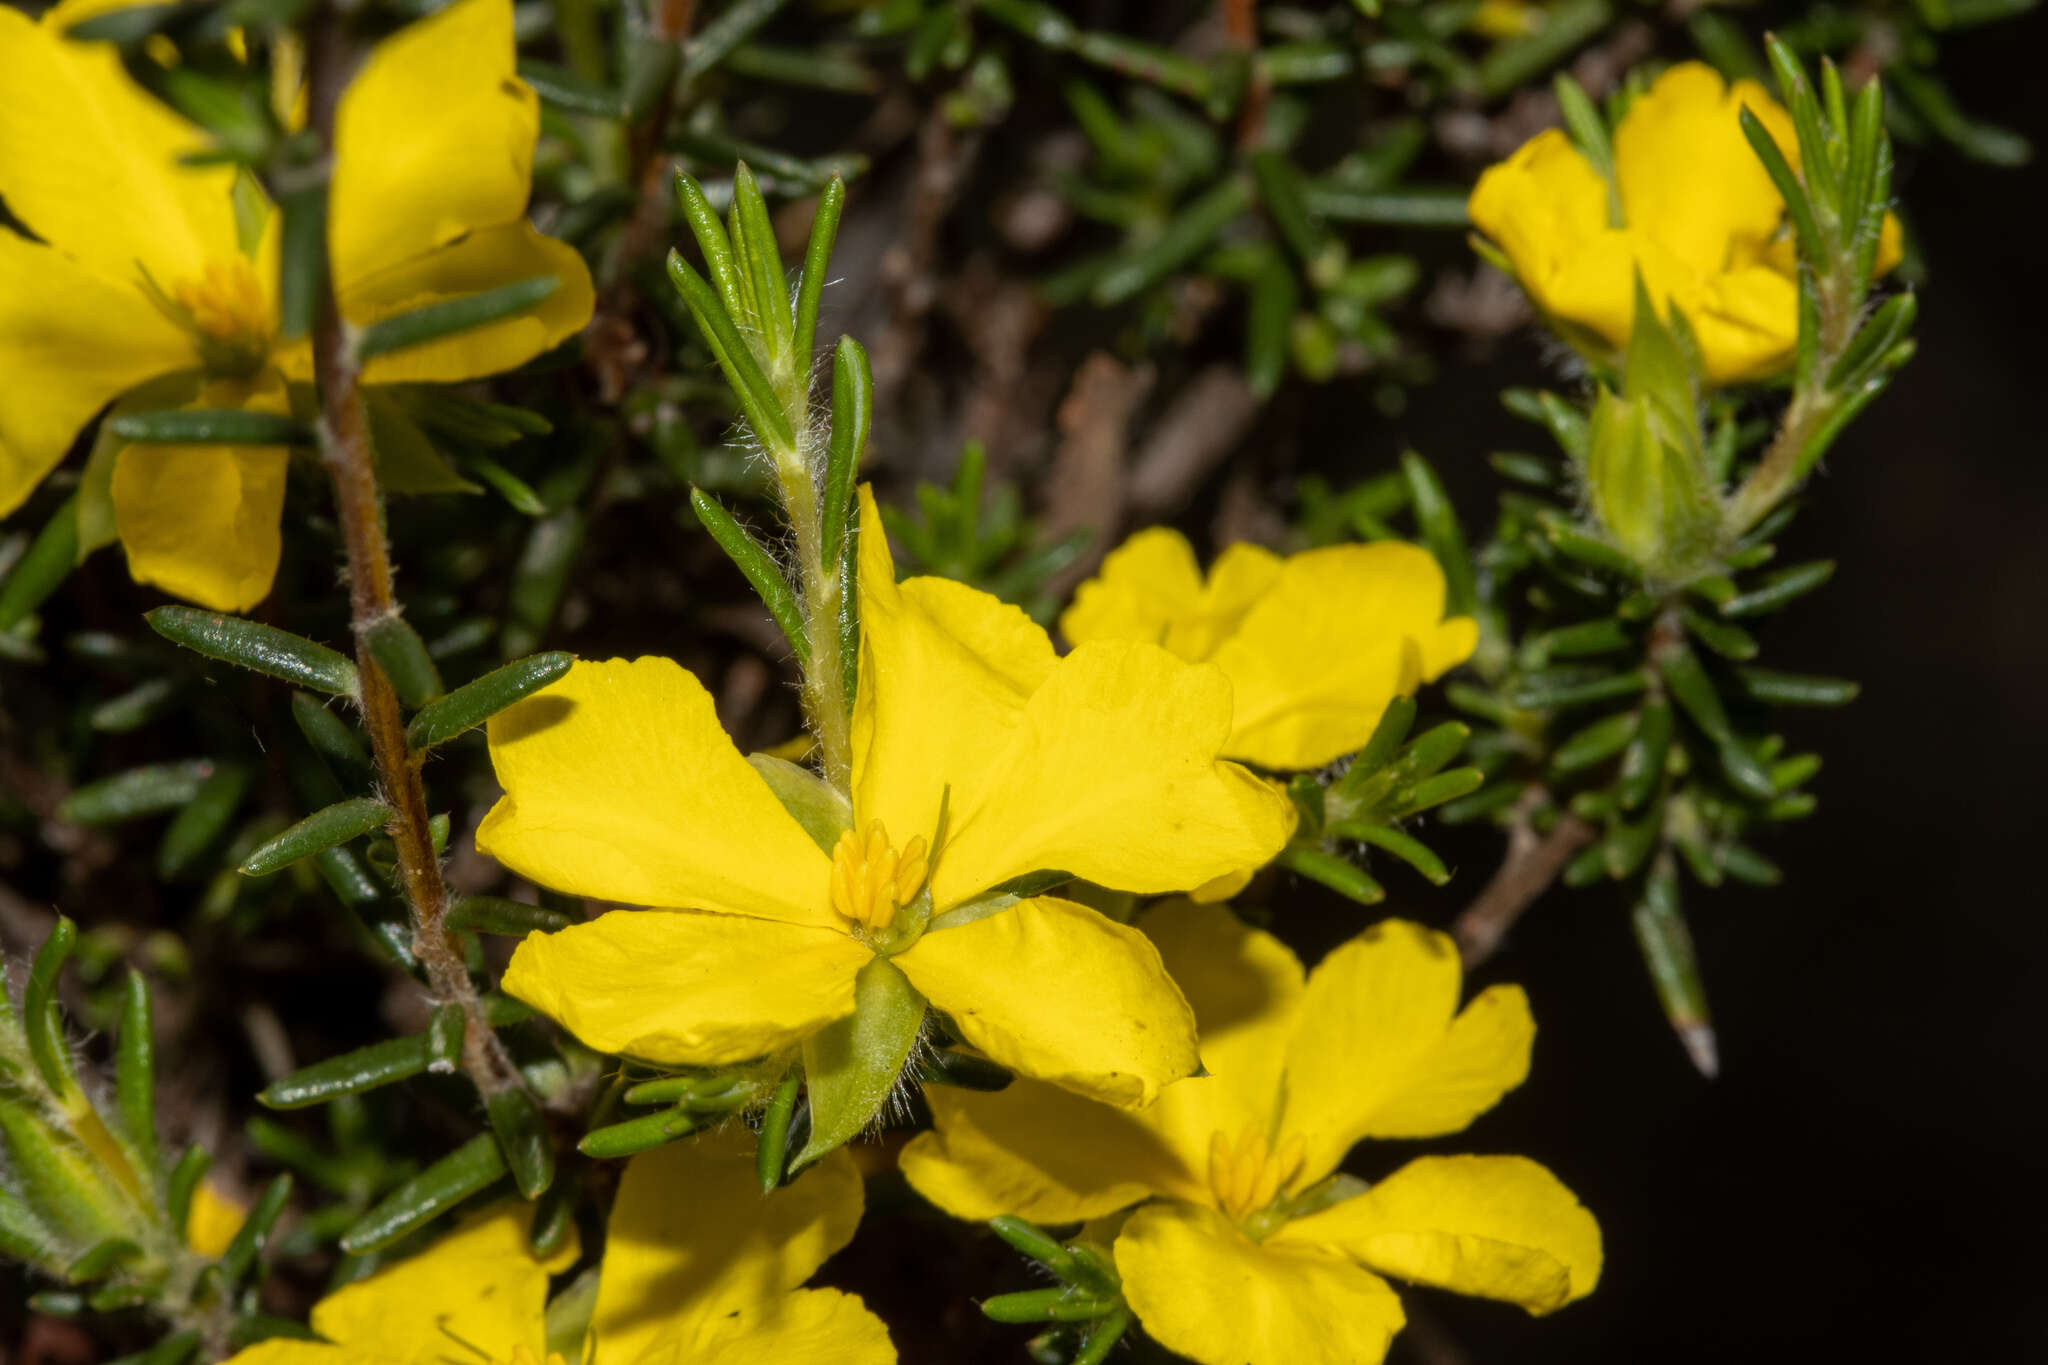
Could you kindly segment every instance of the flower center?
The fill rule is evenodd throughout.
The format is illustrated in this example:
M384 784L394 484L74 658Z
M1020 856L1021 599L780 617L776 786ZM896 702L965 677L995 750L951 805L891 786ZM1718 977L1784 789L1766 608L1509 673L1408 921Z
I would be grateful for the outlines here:
M206 370L221 376L248 377L261 369L269 355L274 327L270 306L251 260L239 255L208 261L200 275L177 283L170 291L171 300L195 334Z
M831 908L857 928L878 935L890 929L900 909L912 902L923 887L928 867L927 846L923 836L913 836L900 852L893 848L880 821L870 821L864 836L851 829L842 833L835 847L830 882Z
M556 1352L549 1352L544 1363L540 1361L532 1350L523 1344L514 1346L511 1357L501 1365L565 1365L562 1355Z
M1277 1151L1270 1150L1262 1128L1250 1124L1233 1140L1220 1130L1212 1135L1209 1156L1209 1183L1218 1208L1237 1223L1271 1206L1304 1168L1306 1141L1298 1134L1283 1141Z

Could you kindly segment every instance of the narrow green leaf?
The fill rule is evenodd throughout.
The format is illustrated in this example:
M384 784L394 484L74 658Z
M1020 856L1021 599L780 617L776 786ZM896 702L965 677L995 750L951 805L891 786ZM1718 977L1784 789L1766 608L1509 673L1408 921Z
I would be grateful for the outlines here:
M1860 694L1860 684L1842 679L1785 673L1772 670L1745 668L1738 671L1738 679L1743 695L1751 700L1779 705L1803 707L1833 707L1848 704Z
M619 91L589 80L566 68L521 56L517 64L518 76L529 84L542 100L570 112L606 119L620 119L624 114L624 99Z
M116 1049L116 1097L123 1130L146 1171L154 1172L159 1162L154 1100L155 1062L151 999L147 981L140 972L131 969L126 982Z
M330 764L337 779L347 786L366 786L372 780L373 768L367 748L353 727L319 699L303 691L294 691L291 702L292 715L301 732L315 751Z
M764 198L751 170L743 160L735 169L733 209L738 228L735 244L745 243L745 262L751 274L757 313L767 356L785 358L796 373L807 373L808 356L791 356L793 329L791 302L778 245Z
M457 899L444 917L444 927L451 932L479 932L496 935L520 937L533 932L555 932L575 922L571 917L559 911L493 896L465 896Z
M1625 754L1614 787L1615 798L1623 810L1633 810L1643 806L1663 778L1674 728L1673 713L1668 703L1658 699L1646 703L1640 713L1639 723Z
M65 1278L76 1284L89 1283L102 1278L124 1263L140 1258L143 1249L133 1241L126 1238L109 1238L99 1242L71 1262L65 1269Z
M1002 1215L989 1220L988 1225L999 1237L1020 1253L1040 1263L1062 1279L1070 1279L1075 1258L1066 1246L1031 1222L1013 1215Z
M278 208L282 220L278 308L279 334L283 339L294 340L310 333L319 297L323 296L327 275L327 232L328 176L310 176L304 185L280 196Z
M170 1225L182 1239L186 1232L193 1195L211 1164L211 1154L196 1145L186 1148L166 1179L166 1205L170 1218Z
M440 696L443 690L439 672L420 637L400 616L388 615L373 623L363 635L370 654L391 684L400 701L409 708L417 708Z
M1605 182L1608 202L1608 226L1620 229L1624 224L1614 166L1614 159L1606 120L1582 87L1568 73L1558 73L1553 79L1553 91L1567 130L1587 161Z
M270 1183L251 1209L217 1264L221 1284L230 1291L239 1286L255 1264L292 1192L293 1179L290 1173L282 1173Z
M117 823L178 809L194 799L217 770L212 760L196 759L149 765L104 778L74 790L57 806L60 819L90 825Z
M808 769L769 754L756 752L747 759L782 805L828 857L832 856L840 835L852 827L852 808L847 796Z
M833 354L832 419L822 515L825 563L836 564L852 518L852 494L870 431L873 405L873 379L867 352L852 336L842 336Z
M680 206L704 257L716 297L730 313L744 312L745 294L740 265L734 253L734 246L716 212L694 178L679 173L675 182Z
M672 1108L591 1130L579 1141L578 1150L585 1155L597 1159L620 1159L660 1146L696 1131L711 1121L686 1105L678 1105Z
M1491 100L1527 84L1532 78L1562 61L1568 54L1606 28L1614 16L1610 0L1562 0L1546 9L1544 21L1529 34L1496 43L1478 67L1478 81L1481 92Z
M1353 771L1367 777L1385 768L1408 735L1420 705L1413 696L1395 698L1387 705L1366 744L1359 752L1344 776L1349 783Z
M1834 561L1815 561L1777 571L1766 577L1755 589L1723 602L1718 609L1723 617L1738 619L1764 615L1780 609L1789 602L1820 587L1831 579L1836 567Z
M802 1048L811 1119L811 1133L791 1166L799 1170L853 1139L874 1122L901 1075L919 1035L927 1008L925 1000L894 962L878 956L863 967L855 979L855 1013L807 1039Z
M1334 824L1327 832L1339 838L1355 840L1381 849L1406 862L1434 885L1445 885L1452 875L1439 856L1420 841L1386 825L1361 821Z
M804 1072L793 1066L781 1079L773 1096L764 1111L757 1139L756 1168L757 1178L764 1194L771 1192L783 1182L788 1151L787 1146L794 1112L804 1080Z
M1479 789L1485 782L1485 772L1475 767L1465 767L1444 772L1408 787L1397 790L1392 803L1383 807L1380 813L1388 820L1403 819L1434 807L1466 796Z
M561 282L554 276L537 276L467 296L427 305L366 325L357 336L356 353L362 361L404 350L499 322L533 308L558 290Z
M244 619L187 607L165 606L146 613L145 620L162 637L202 655L332 695L355 697L359 686L355 665L341 654L286 631Z
M816 325L832 251L845 200L845 186L842 178L834 174L819 196L808 240L796 297L791 351L794 363L807 374L815 346Z
M1477 596L1473 566L1453 505L1431 466L1413 450L1402 453L1401 464L1411 494L1411 503L1422 538L1444 572L1448 588L1448 610L1455 615L1468 615L1476 608Z
M1892 296L1880 305L1857 333L1825 378L1829 389L1853 389L1867 379L1874 368L1885 361L1906 337L1917 317L1917 297L1910 291Z
M544 1118L533 1096L523 1086L501 1090L487 1098L486 1107L491 1124L520 1194L529 1201L538 1198L553 1183L555 1172L555 1155Z
M1796 176L1768 130L1748 108L1739 110L1740 128L1785 202L1800 245L1800 253L1805 260L1818 264L1828 261L1827 245L1820 232L1814 210Z
M175 881L194 868L223 832L238 809L251 779L251 772L240 764L219 764L211 776L205 779L168 825L157 848L156 869L160 881Z
M1623 623L1613 618L1603 618L1553 630L1531 638L1525 647L1538 667L1549 660L1589 657L1626 650L1634 644L1634 637Z
M981 1310L990 1320L1013 1324L1091 1321L1112 1312L1117 1306L1116 1301L1087 1294L1070 1287L1057 1287L998 1295L981 1302Z
M305 818L250 853L238 870L245 876L268 876L291 864L381 828L394 818L394 811L383 802L372 798L357 798L336 803Z
M1275 861L1278 865L1325 886L1359 904L1374 905L1385 899L1385 892L1378 882L1344 858L1315 849L1295 846L1284 849Z
M1648 685L1649 677L1641 668L1587 679L1572 675L1537 674L1525 676L1510 684L1504 694L1510 704L1524 710L1555 709L1618 700L1640 694Z
M117 436L133 443L310 446L316 441L312 427L287 415L243 409L186 409L116 415L109 419L108 428Z
M1551 755L1549 767L1553 775L1560 777L1570 776L1602 763L1624 749L1635 735L1639 717L1634 711L1623 711L1596 721L1576 732L1558 745Z
M787 416L779 404L775 390L727 310L701 276L673 249L667 259L668 273L714 353L751 429L771 455L779 458L795 451L795 437Z
M1820 103L1798 59L1789 46L1774 34L1766 33L1764 41L1766 57L1771 66L1782 99L1791 116L1799 148L1801 165L1806 173L1807 186L1817 203L1833 213L1839 206L1834 164L1830 152L1830 141L1822 121ZM1817 263L1830 259L1817 253L1811 259Z
M480 724L512 704L563 677L576 660L572 654L561 650L518 659L425 705L407 726L407 742L414 753L428 750Z
M1153 240L1118 255L1094 282L1091 295L1096 304L1107 306L1123 302L1193 262L1213 242L1227 224L1251 207L1252 191L1249 181L1241 176L1227 176L1181 211Z
M1111 1352L1135 1321L1134 1312L1127 1306L1119 1306L1106 1313L1087 1333L1068 1365L1103 1365ZM1354 0L1356 4L1377 6L1380 0Z
M63 1030L63 1024L57 1001L58 978L76 943L77 933L75 922L60 914L34 957L23 997L22 1022L33 1063L48 1087L62 1097L78 1090L70 1052Z
M503 1177L508 1168L495 1137L487 1132L478 1135L401 1186L355 1222L339 1240L342 1250L359 1256L385 1247L444 1213Z
M146 680L130 690L93 708L88 718L93 729L102 733L130 733L156 720L179 695L179 681L166 675Z
M197 1353L204 1339L199 1329L186 1329L171 1334L160 1340L139 1358L138 1365L186 1365Z
M700 522L741 571L783 631L800 663L807 666L810 658L809 642L802 615L794 594L772 556L713 497L693 487L690 503Z
M1768 800L1778 794L1769 770L1739 738L1729 736L1718 743L1716 753L1720 767L1732 786L1745 795L1757 800Z
M432 1074L453 1075L461 1066L467 1032L467 1011L459 1002L449 1002L437 1006L432 1013L426 1033L427 1071Z
M1668 852L1658 859L1631 914L1637 941L1664 1012L1697 1069L1710 1078L1718 1073L1716 1042L1690 934L1680 909L1677 875Z
M79 553L77 496L65 499L0 584L0 633L9 632L38 608L56 590L75 567Z
M306 1067L274 1081L256 1096L266 1108L284 1110L303 1108L386 1085L426 1072L431 1059L430 1039L424 1034L386 1040Z
M784 7L788 0L734 0L686 44L681 78L687 86L717 66Z
M1759 651L1758 643L1748 632L1729 622L1709 617L1688 606L1681 613L1681 618L1689 634L1720 656L1737 661L1746 661L1755 657Z

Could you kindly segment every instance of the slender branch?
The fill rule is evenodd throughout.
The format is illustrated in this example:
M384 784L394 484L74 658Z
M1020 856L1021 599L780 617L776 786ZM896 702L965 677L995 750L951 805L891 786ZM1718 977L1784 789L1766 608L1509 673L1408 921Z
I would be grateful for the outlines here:
M313 336L314 377L320 400L320 458L330 477L346 551L363 720L385 798L395 812L387 829L396 851L402 888L413 919L413 951L427 973L429 988L438 1002L460 1004L466 1013L464 1068L485 1096L524 1084L484 1018L464 960L442 924L449 898L432 840L419 763L408 746L397 695L369 648L369 631L400 613L383 526L381 493L374 470L359 385L360 369L351 332L341 317L331 280L323 272ZM331 164L336 111L356 62L342 16L330 8L316 16L309 44L309 122Z
M843 792L850 791L850 720L845 703L839 625L843 602L837 565L825 563L820 495L806 451L775 458L779 487L796 545L804 617L808 628L810 659L804 671L803 693L805 708L818 742L825 779ZM790 405L791 422L801 434L805 415L801 398ZM799 447L809 444L807 437L799 436Z
M1595 828L1567 810L1547 834L1538 837L1530 822L1535 808L1548 798L1540 788L1532 788L1516 807L1509 829L1508 849L1499 869L1474 901L1459 916L1452 927L1467 971L1490 959L1518 919L1553 882L1575 854L1595 837Z

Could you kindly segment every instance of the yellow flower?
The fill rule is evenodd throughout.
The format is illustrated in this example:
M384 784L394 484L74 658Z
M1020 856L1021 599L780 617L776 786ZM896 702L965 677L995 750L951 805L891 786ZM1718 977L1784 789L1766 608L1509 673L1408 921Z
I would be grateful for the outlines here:
M1357 1140L1456 1133L1526 1077L1534 1024L1518 987L1493 986L1458 1012L1461 975L1456 949L1445 936L1402 921L1386 921L1333 951L1310 975L1279 940L1243 925L1224 907L1172 902L1141 920L1196 1009L1208 1075L1175 1084L1146 1112L1123 1114L1022 1079L996 1094L930 1093L936 1128L907 1146L901 1164L914 1188L950 1213L975 1220L1009 1212L1055 1224L1101 1217L1145 1200L1115 1234L1114 1255L1127 1300L1148 1331L1169 1348L1207 1365L1284 1365L1307 1360L1379 1361L1404 1320L1399 1300L1378 1273L1549 1312L1592 1291L1602 1267L1599 1227L1568 1190L1540 1165L1518 1157L1421 1157L1371 1186L1332 1172Z
M1365 744L1389 702L1467 659L1477 642L1476 623L1467 617L1444 619L1446 588L1443 572L1431 555L1416 546L1395 542L1334 546L1285 557L1242 542L1224 549L1205 581L1188 540L1168 527L1140 531L1106 558L1099 576L1082 584L1059 626L1073 644L1115 639L1154 641L1185 660L1213 662L1230 679L1234 697L1233 725L1224 755L1275 770L1316 768Z
M254 244L238 229L234 167L178 165L209 139L132 83L111 46L66 41L62 29L93 10L91 0L68 0L36 22L0 6L0 201L35 237L0 228L0 352L9 380L0 390L0 516L17 508L104 405L150 381L184 380L146 405L243 406L284 411L284 382L311 378L310 347L278 339L279 215L271 212ZM534 276L553 275L561 286L533 310L477 330L372 360L365 377L376 383L462 381L512 368L581 330L594 300L588 270L574 249L536 233L524 220L538 122L537 97L515 74L510 0L462 0L382 43L344 94L338 117L327 239L342 313L354 325ZM113 454L110 493L114 524L135 578L218 610L246 609L266 595L278 564L286 453L282 448L130 446Z
M1749 107L1796 168L1797 144L1789 114L1754 81L1737 81L1731 88L1708 66L1688 62L1671 68L1631 105L1612 138L1620 222L1610 222L1609 186L1561 130L1545 130L1481 176L1468 205L1473 224L1504 252L1533 301L1556 320L1586 330L1613 348L1625 345L1633 322L1637 273L1661 312L1678 306L1697 335L1710 381L1725 384L1769 377L1789 366L1797 340L1796 260L1784 223L1785 204L1740 129L1739 109ZM1899 225L1887 215L1875 268L1881 274L1900 260Z
M245 1222L248 1209L220 1191L211 1180L202 1180L194 1189L187 1219L185 1238L188 1246L202 1257L217 1258L225 1252Z
M1082 906L1050 897L986 901L991 889L1047 868L1134 893L1177 891L1270 859L1292 832L1287 799L1216 753L1230 725L1230 687L1222 674L1143 643L1104 640L1057 658L1046 634L1019 610L953 581L916 577L898 585L873 497L863 488L858 562L862 639L850 803L799 768L738 754L696 678L663 658L577 664L561 681L489 722L491 757L506 794L478 829L478 846L542 885L637 907L521 943L503 980L506 991L552 1015L591 1047L666 1064L718 1066L806 1045L806 1072L819 1074L808 1040L855 1011L856 975L896 969L976 1047L1006 1066L1111 1102L1138 1106L1196 1066L1191 1016L1148 939ZM804 824L779 799L770 781L799 788Z
M596 1298L585 1340L550 1343L544 1306L550 1277L578 1259L574 1236L554 1257L536 1258L527 1239L532 1207L509 1200L466 1220L427 1250L336 1291L314 1306L310 1324L325 1342L272 1338L234 1356L235 1365L562 1365L564 1357L584 1365L885 1365L896 1358L885 1328L853 1295L799 1287L827 1257L850 1241L864 1205L860 1177L843 1153L827 1159L793 1184L764 1198L756 1182L751 1146L742 1130L733 1129L644 1153L627 1165L609 1221Z

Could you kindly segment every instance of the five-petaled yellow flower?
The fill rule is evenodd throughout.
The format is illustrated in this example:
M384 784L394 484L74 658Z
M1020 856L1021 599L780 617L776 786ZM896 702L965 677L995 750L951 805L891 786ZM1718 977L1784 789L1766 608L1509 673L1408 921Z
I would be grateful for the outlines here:
M779 780L815 788L803 824L769 786L777 766L743 759L717 722L709 695L692 675L663 658L577 664L562 680L490 721L490 753L506 795L480 825L477 845L539 884L639 907L521 942L504 977L504 990L553 1016L591 1047L665 1064L718 1066L794 1048L856 1011L856 975L884 957L975 1046L1003 1065L1113 1103L1139 1106L1197 1067L1192 1016L1146 937L1073 902L1049 897L988 898L992 889L1048 868L1139 894L1186 889L1269 860L1292 833L1291 804L1252 773L1217 758L1231 722L1230 682L1148 643L1103 640L1057 657L1045 632L1017 609L954 581L915 577L898 585L873 497L863 488L858 553L862 643L854 714L851 802L783 764Z
M179 165L210 140L129 80L113 47L67 41L62 30L103 3L69 0L36 22L0 5L0 201L34 236L0 228L0 499L0 516L17 508L105 404L154 380L137 405L286 409L285 383L311 379L310 346L277 336L281 217L238 186L235 167ZM579 331L593 310L588 270L573 248L539 235L524 219L539 117L535 93L515 76L511 0L461 0L382 43L346 90L338 115L327 240L342 314L355 325L532 277L555 276L560 286L535 308L499 323L372 360L365 375L373 383L462 381L513 368ZM246 609L267 594L279 559L287 453L279 447L152 446L110 450L112 528L80 528L88 546L118 533L135 578L218 610Z
M977 1220L1008 1213L1052 1223L1097 1219L1146 1200L1114 1233L1114 1258L1127 1300L1151 1336L1204 1365L1288 1365L1315 1360L1378 1362L1405 1320L1399 1299L1379 1274L1507 1301L1542 1314L1590 1293L1602 1269L1600 1229L1568 1189L1539 1164L1517 1157L1419 1157L1372 1186L1331 1172L1360 1138L1427 1137L1459 1131L1526 1077L1534 1026L1520 989L1496 985L1459 1011L1459 957L1448 937L1402 921L1387 921L1336 949L1308 976L1286 945L1237 921L1227 908L1169 901L1140 919L1196 1009L1207 1076L1179 1082L1143 1113L1121 1113L1022 1079L1000 1093L931 1092L936 1128L905 1148L901 1166L916 1189L952 1214Z
M314 1306L310 1324L325 1341L272 1338L233 1356L234 1365L559 1365L566 1358L580 1365L888 1365L896 1358L885 1327L853 1295L801 1286L824 1260L851 1240L864 1207L860 1175L844 1152L828 1158L790 1186L763 1197L745 1132L737 1129L681 1142L635 1158L626 1168L609 1220L596 1297L583 1341L549 1343L544 1307L550 1277L577 1260L575 1238L550 1258L535 1257L527 1240L532 1207L509 1200L470 1218L428 1249L335 1292Z
M1686 62L1670 69L1631 105L1612 137L1618 221L1611 217L1609 186L1562 130L1545 130L1481 176L1468 205L1473 224L1504 252L1533 301L1554 320L1583 329L1613 348L1625 345L1633 322L1638 273L1660 312L1677 306L1697 335L1709 381L1726 384L1769 377L1790 365L1797 341L1797 264L1781 197L1741 130L1738 111L1745 106L1761 121L1796 170L1799 153L1789 114L1755 81L1727 83L1709 66ZM1875 266L1881 274L1900 260L1898 222L1887 215Z
M1283 558L1256 545L1232 544L1217 558L1205 581L1189 542L1175 530L1159 527L1138 532L1105 559L1099 576L1082 584L1059 626L1073 644L1112 639L1150 640L1186 660L1212 662L1230 679L1234 700L1233 722L1224 755L1279 771L1318 767L1365 744L1389 702L1466 660L1477 642L1476 623L1469 617L1444 618L1447 581L1435 558L1418 547L1397 542L1332 546Z

